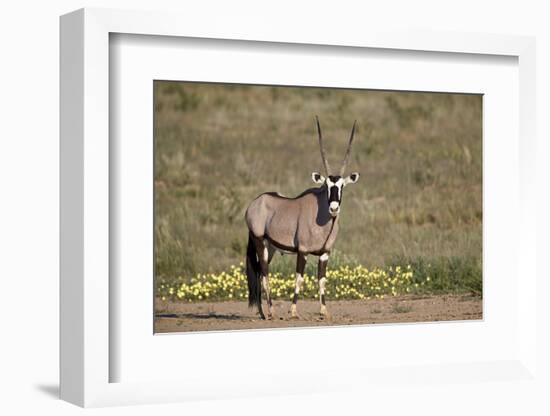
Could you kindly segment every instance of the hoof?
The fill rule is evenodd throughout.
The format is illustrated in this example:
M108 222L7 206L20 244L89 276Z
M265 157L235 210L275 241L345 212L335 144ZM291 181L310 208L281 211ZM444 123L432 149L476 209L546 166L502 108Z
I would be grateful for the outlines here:
M293 304L291 305L290 314L290 319L292 319L296 320L301 319L301 318L297 312L297 309L295 304Z
M330 320L331 317L325 305L322 305L321 307L320 314L320 318L323 320Z
M331 321L331 318L329 314L320 314L317 320L320 321Z

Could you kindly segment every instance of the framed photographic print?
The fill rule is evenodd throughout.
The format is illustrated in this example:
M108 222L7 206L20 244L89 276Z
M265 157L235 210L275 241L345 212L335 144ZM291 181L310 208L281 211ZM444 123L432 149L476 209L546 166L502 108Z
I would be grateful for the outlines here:
M376 391L400 379L399 390L409 383L507 381L532 380L535 367L534 239L532 210L534 77L534 42L530 38L485 35L365 32L361 37L318 31L305 34L268 27L235 36L224 24L207 29L168 14L86 9L61 17L61 397L82 407L280 394L327 393L351 389Z

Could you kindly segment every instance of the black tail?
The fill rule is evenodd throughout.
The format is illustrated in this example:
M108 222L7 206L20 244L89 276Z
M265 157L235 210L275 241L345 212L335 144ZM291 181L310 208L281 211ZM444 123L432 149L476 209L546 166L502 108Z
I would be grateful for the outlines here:
M249 307L257 306L261 312L261 295L260 274L261 270L254 243L251 233L249 233L247 252L246 271L248 283L249 295L248 299L249 301Z

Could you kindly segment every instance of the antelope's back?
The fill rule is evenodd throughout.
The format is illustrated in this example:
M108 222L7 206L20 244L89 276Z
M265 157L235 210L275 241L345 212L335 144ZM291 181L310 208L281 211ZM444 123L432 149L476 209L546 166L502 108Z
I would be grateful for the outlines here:
M300 198L286 198L277 193L269 192L260 195L250 203L245 215L245 220L250 231L257 237L263 237L267 235L270 238L276 240L280 238L287 244L293 240L297 224L297 220L300 210Z

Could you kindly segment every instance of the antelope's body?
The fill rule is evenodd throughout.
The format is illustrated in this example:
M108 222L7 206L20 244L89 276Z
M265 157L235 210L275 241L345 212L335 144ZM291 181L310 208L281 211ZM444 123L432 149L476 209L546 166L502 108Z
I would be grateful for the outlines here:
M295 254L297 258L295 290L291 311L291 316L297 318L297 301L303 282L303 275L308 255L319 256L318 271L319 290L322 316L327 316L325 300L326 268L329 256L338 235L338 215L340 211L343 189L347 184L357 182L359 173L354 173L344 179L343 174L348 161L355 130L354 124L346 153L339 175L331 175L329 166L324 151L320 126L317 119L317 124L321 154L327 176L326 178L317 172L312 173L312 179L320 187L308 189L295 198L287 198L272 192L262 194L252 201L246 212L245 218L249 231L246 268L249 291L249 306L257 306L260 317L265 318L261 304L261 292L264 291L269 309L268 318L272 317L272 304L269 287L269 272L268 267L276 251Z
M335 241L338 231L338 217L331 217L326 203L327 197L326 186L307 190L295 198L287 198L274 193L265 193L256 198L250 205L245 216L247 225L253 237L265 240L276 249L285 252L321 255L326 252L330 252Z

